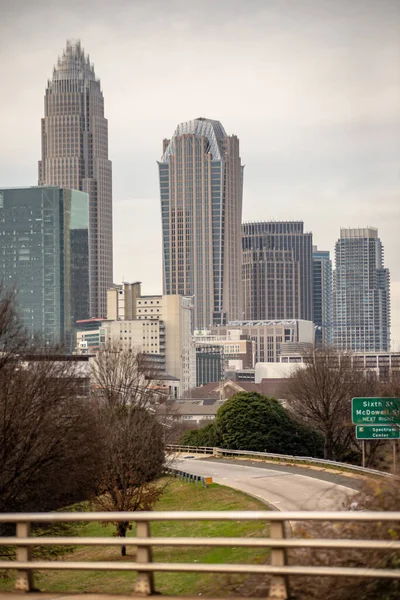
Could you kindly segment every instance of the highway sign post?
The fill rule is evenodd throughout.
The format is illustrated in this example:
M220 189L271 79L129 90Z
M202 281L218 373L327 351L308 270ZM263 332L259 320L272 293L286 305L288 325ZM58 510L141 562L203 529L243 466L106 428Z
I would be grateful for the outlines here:
M400 398L352 398L352 420L355 425L394 425L398 423L400 424Z
M352 421L356 426L356 438L362 440L362 466L365 466L365 440L382 439L391 439L393 447L393 472L396 473L396 440L400 438L399 432L400 418L400 398L359 398L352 398Z
M369 426L364 426L356 425L356 439L366 440L381 439L400 439L400 427L396 426L386 425Z

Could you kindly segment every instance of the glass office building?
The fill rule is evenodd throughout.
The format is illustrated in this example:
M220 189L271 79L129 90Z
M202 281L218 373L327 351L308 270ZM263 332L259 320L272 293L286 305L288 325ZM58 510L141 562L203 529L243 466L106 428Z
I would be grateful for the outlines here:
M315 344L318 346L329 346L332 342L332 263L329 251L319 251L315 245L313 251L313 309L314 323L316 327L315 332Z
M241 286L241 232L243 169L239 152L239 139L235 136L228 136L219 121L201 118L179 124L171 140L164 140L162 158L159 165L163 244L163 286L165 295L175 294L194 297L195 313L194 324L196 329L206 329L213 324L220 324L242 317Z
M17 294L17 302L24 324L31 335L38 334L45 344L65 344L67 352L72 348L72 334L76 320L88 318L90 294L89 283L89 196L84 192L48 186L41 187L0 189L0 278L7 287L15 287Z

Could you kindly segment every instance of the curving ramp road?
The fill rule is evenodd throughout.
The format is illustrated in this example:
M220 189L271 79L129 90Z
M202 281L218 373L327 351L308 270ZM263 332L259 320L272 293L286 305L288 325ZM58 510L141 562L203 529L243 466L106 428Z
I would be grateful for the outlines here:
M202 476L211 476L214 482L243 491L268 503L278 510L288 511L295 510L337 510L341 508L344 502L357 493L358 482L354 479L324 473L314 472L310 475L299 473L300 468L293 467L252 464L248 460L245 464L232 461L211 459L207 460L189 459L181 459L175 458L174 467L189 473Z

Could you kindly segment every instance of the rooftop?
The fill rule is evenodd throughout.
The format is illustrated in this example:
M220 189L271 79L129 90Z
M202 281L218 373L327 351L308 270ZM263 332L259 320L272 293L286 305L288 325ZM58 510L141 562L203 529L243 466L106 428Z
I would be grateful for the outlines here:
M165 151L161 162L168 162L169 155L174 154L174 141L176 137L186 134L194 134L198 136L203 136L207 138L209 143L208 151L211 153L213 160L222 160L224 156L224 150L221 142L227 137L227 135L222 124L218 121L201 117L200 117L193 120L181 123L177 127Z

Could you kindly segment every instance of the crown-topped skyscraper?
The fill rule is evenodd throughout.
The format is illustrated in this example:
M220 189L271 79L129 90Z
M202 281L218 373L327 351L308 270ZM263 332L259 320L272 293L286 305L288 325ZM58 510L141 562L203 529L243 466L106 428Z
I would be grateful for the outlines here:
M66 48L54 67L52 79L48 81L45 97L45 115L42 121L42 157L39 163L39 185L55 185L83 191L89 193L90 229L90 316L106 317L106 291L112 284L112 169L111 162L108 158L108 123L104 116L104 100L99 80L95 75L94 68L79 42L67 41Z
M195 314L195 327L201 329L208 328L214 324L224 324L229 320L237 320L242 316L241 301L241 231L243 172L239 151L239 139L235 136L228 136L220 122L201 117L178 125L172 138L163 142L163 155L159 165L163 243L163 277L164 295L175 294L194 296Z

